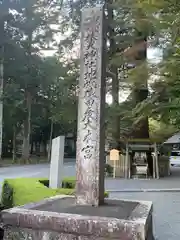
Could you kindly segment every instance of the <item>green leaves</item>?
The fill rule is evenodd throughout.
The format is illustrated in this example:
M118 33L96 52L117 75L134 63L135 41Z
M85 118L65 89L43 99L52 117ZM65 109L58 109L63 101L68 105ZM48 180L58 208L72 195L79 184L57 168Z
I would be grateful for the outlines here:
M61 14L60 9L62 6L62 1L56 0L50 1L30 0L25 0L11 1L8 0L4 1L0 1L0 22L3 26L0 30L0 41L5 32L5 38L0 43L3 44L5 49L3 57L4 61L4 94L3 98L4 108L4 137L8 143L11 139L14 128L17 135L24 125L24 120L28 120L31 126L25 133L33 139L40 139L45 142L49 141L50 123L52 120L56 125L56 129L65 129L65 132L76 128L76 101L76 96L77 86L76 82L78 69L76 63L70 64L65 63L59 60L61 57L61 52L59 51L57 57L46 58L42 57L42 51L48 49L58 51L58 41L55 35L60 33L61 27L57 25L61 22ZM30 97L30 103L31 107L27 106L27 92ZM4 12L1 12L2 8Z
M26 115L25 96L26 89L30 92L32 99L32 134L40 134L49 135L50 121L54 123L58 129L63 129L67 132L75 132L77 119L77 104L79 68L78 60L71 52L73 48L77 49L76 44L79 44L79 38L81 11L84 6L92 6L104 1L94 1L90 0L80 1L58 1L22 0L16 1L2 0L0 5L0 23L3 19L5 33L4 72L5 83L4 92L4 107L6 128L12 128L11 125L21 124ZM180 56L180 44L179 29L180 19L179 14L180 6L178 2L160 0L156 2L141 0L117 0L115 1L106 1L107 33L107 45L108 57L106 82L107 80L107 90L117 102L118 90L129 92L129 97L122 103L107 106L106 116L107 130L110 135L117 132L114 122L115 118L120 119L121 135L126 134L135 125L148 116L159 122L163 122L163 127L173 123L179 128L180 124L179 108L180 104L180 72L179 68ZM166 54L163 63L153 68L146 62L146 57L138 58L138 54L146 49L146 37L156 38L163 42ZM154 75L158 75L158 79L150 79L149 84L150 93L147 97L138 101L134 98L136 90L147 87L147 80ZM55 57L42 57L42 51L48 49L56 51ZM117 80L113 87L113 79ZM64 60L68 54L68 61Z

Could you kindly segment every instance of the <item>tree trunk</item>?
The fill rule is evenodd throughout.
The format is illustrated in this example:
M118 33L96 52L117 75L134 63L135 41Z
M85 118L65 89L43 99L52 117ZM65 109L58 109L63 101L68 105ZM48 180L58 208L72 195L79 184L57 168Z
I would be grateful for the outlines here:
M120 140L120 124L119 107L119 86L118 71L117 67L113 66L111 67L112 71L114 74L115 75L112 80L112 96L114 109L116 109L114 115L114 119L112 119L112 123L114 130L112 133L113 133L113 139L115 143L115 144L117 148Z
M16 128L14 125L13 130L13 162L17 161L16 160Z
M51 154L52 144L53 130L54 125L52 119L51 121L51 125L50 134L49 141L48 154L48 162L52 161L51 160Z
M33 155L34 145L34 141L32 139L31 146L30 154Z
M43 141L42 143L43 145L43 149L44 157L47 157L47 141Z
M135 128L132 133L133 138L140 139L148 139L149 137L149 126L148 117L144 117L141 121L140 120L138 124ZM135 103L136 101L136 105L137 104L143 101L147 98L148 94L148 89L134 89L133 92L133 98Z
M116 110L117 108L116 114L114 114L114 119L112 119L112 130L113 128L112 135L113 139L116 146L117 148L120 140L120 123L119 108L118 110L119 104L119 86L118 71L118 67L115 65L111 64L110 69L113 74L112 81L112 95L113 105ZM107 0L107 4L108 20L108 26L109 40L110 44L109 55L110 59L112 59L116 53L117 48L115 40L115 32L112 26L112 24L114 20L114 16L112 4L114 2L111 0Z
M25 120L24 121L24 137L23 141L22 158L23 160L28 163L29 162L30 144L30 140L31 124L31 112L32 98L30 92L27 91L25 94L26 99L26 103L27 115Z
M25 92L26 110L26 117L24 121L24 136L23 143L22 158L25 162L29 163L30 151L30 143L31 125L31 113L32 101L31 88L29 88L28 83L29 82L25 82ZM30 78L31 76L31 72L32 64L31 60L32 48L32 39L33 33L31 30L28 34L28 44L27 48L28 56L27 61L28 59L28 74Z
M3 66L4 68L3 63L3 46L0 46L0 161L2 158L2 140L3 124L3 99L2 101L3 93L3 80L4 82L3 75L3 70L4 72Z
M3 124L3 99L2 101L3 93L4 76L4 21L0 21L0 35L1 33L0 40L0 161L2 158L2 140Z
M133 92L133 98L135 103L137 104L145 100L148 96L148 72L144 75L146 76L143 80L142 86L135 86ZM149 139L149 126L148 117L144 117L138 124L138 126L134 129L132 134L133 138L140 139ZM142 62L147 60L147 36L143 36L143 34L142 32L138 32L137 35L138 39L137 44L141 43L139 42L144 42L146 43L141 45L145 47L140 48L137 55L136 56L136 60L141 62L139 63L142 64ZM149 151L147 152L146 153L147 157L147 161L150 175L153 176L153 167L154 169L153 163L153 159L150 151ZM148 71L147 69L144 69L144 71Z
M40 148L41 144L38 140L38 142L36 142L36 156L39 157L40 157Z
M148 96L148 82L147 84L148 78L148 71L146 75L146 77L143 81L142 86L134 86L133 95L134 102L137 104L145 100ZM149 138L149 128L148 117L144 117L138 124L138 126L133 131L132 135L134 138L147 139ZM144 63L147 59L147 44L143 44L142 45L143 47L139 50L136 56L136 61L140 61L140 63L141 65L144 60ZM142 43L140 42L145 42L147 43L147 37L142 35L144 34L140 32L138 32L137 35L138 39L137 44ZM146 71L146 69L143 70Z
M37 156L38 148L38 143L39 142L35 141L35 151L34 152L35 156Z

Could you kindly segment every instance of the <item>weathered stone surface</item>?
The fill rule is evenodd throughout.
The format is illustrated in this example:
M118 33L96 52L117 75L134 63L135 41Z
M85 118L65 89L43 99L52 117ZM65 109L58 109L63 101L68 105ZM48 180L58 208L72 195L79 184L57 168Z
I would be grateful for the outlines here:
M103 62L104 58L103 54L105 53L104 48L104 44L105 38L103 28L104 23L103 22L104 11L102 6L98 7L84 9L82 14L81 39L81 67L79 87L79 98L78 117L77 150L77 168L76 166L77 172L76 177L77 181L76 188L76 200L77 204L81 204L98 206L104 199L104 157L105 145L104 124L105 94L105 81L104 72L106 68Z
M42 205L46 206L50 201L54 201L52 197L51 200L45 200L41 203L28 205L21 207L3 211L1 216L4 226L9 226L14 229L20 227L18 231L13 230L14 234L18 234L22 233L22 229L33 229L31 236L28 238L21 238L24 239L32 239L34 240L45 239L50 240L63 239L62 236L66 239L76 239L80 240L93 239L110 239L133 240L153 240L152 229L152 204L149 202L127 201L127 204L134 202L135 204L131 214L127 218L121 219L116 216L117 205L114 210L114 217L109 217L89 216L80 214L62 213L43 211L35 210ZM11 236L8 238L9 231L5 231L5 239L9 240L12 239ZM59 196L60 199L66 198L69 196ZM29 234L28 231L24 230L25 234ZM56 200L59 197L55 197ZM39 233L39 239L37 237ZM118 201L116 200L110 200L113 201ZM51 238L47 238L50 236Z
M109 217L117 218L122 219L128 219L129 216L131 216L133 210L137 207L138 203L139 202L130 202L119 200L117 200L105 199L104 204L97 207L90 206L84 205L76 205L73 197L64 197L66 198L56 199L53 201L48 202L35 207L34 210L46 211L51 212L62 213L75 214L88 216Z
M64 152L64 147L65 137L63 136L58 136L58 137L52 140L51 160L50 168L50 172L49 187L54 189L61 188L62 186L62 172L63 168Z
M4 240L108 240L108 238L101 238L82 236L76 236L78 235L60 233L60 234L56 232L50 232L37 230L27 229L16 228L12 227L7 227L5 233Z

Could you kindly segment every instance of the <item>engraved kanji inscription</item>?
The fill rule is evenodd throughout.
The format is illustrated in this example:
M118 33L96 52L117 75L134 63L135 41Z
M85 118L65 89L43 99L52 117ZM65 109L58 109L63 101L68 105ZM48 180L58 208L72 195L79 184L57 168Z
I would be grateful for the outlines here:
M104 91L105 85L105 79L102 71L105 67L103 60L104 39L103 24L103 17L104 15L102 6L98 7L85 9L82 14L81 47L81 63L80 72L79 95L78 120L77 146L76 169L77 169L76 174L76 200L77 204L99 205L104 199L104 179L100 175L104 176L104 167L103 169L104 161L104 146L103 148L104 136L103 119L102 113L104 112L105 104L105 95Z

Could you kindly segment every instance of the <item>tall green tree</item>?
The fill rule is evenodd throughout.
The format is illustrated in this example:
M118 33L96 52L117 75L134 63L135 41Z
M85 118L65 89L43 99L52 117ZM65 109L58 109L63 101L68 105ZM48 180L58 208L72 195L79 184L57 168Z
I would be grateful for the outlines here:
M149 3L148 5L142 1L143 6L152 13L158 15L155 19L157 24L154 24L154 27L158 33L159 38L160 36L159 47L164 48L164 54L163 59L156 69L153 68L153 74L156 75L156 79L153 80L151 84L151 92L147 100L140 103L136 109L139 116L143 114L146 116L148 115L160 121L164 122L164 124L168 124L176 126L176 128L179 128L179 119L178 115L179 111L178 109L179 105L179 70L178 66L179 62L179 24L180 20L179 15L180 6L178 2L168 1L159 1L157 5Z
M52 57L45 59L42 66L43 68L43 80L42 88L40 92L41 102L44 106L46 110L48 118L50 122L49 142L49 146L48 158L50 158L50 153L53 134L54 125L58 123L66 127L66 133L70 132L71 133L76 134L77 112L77 84L78 70L76 62L65 64L59 61L58 57Z
M141 33L146 29L144 28L143 30L141 25L145 25L139 23L144 21L144 18L140 18L140 12L144 12L139 3L139 1L119 1L105 0L105 7L107 22L107 47L108 53L107 76L107 82L110 87L108 90L111 93L113 102L112 108L117 110L112 111L113 115L111 123L113 127L112 136L116 145L120 138L120 118L119 97L120 85L124 80L121 73L126 67L130 60L129 57L127 59L127 52L126 50L130 48L133 49L139 44L143 45L145 37L144 33L139 36L134 32ZM70 43L66 46L73 46L72 42L79 37L78 33L80 29L80 25L81 9L85 6L93 6L98 3L95 1L79 1L73 2L71 1L67 3L64 6L71 10L69 12L70 14L66 16L65 20L67 23L67 18L69 19L68 23L71 22L71 26L72 34L63 42ZM131 51L131 61L136 61L134 55L135 51ZM139 49L139 56L143 52L141 48L141 53ZM144 54L147 51L143 47ZM64 28L68 27L65 23ZM145 60L144 55L143 58L141 61ZM137 25L137 21L138 22L138 28Z
M39 89L40 81L42 80L39 76L40 72L38 67L39 61L39 56L38 58L39 51L43 48L47 48L49 42L53 42L53 33L51 28L51 24L55 22L55 18L57 17L56 10L55 12L49 7L50 1L44 2L37 0L32 0L30 1L22 1L23 6L17 15L15 26L18 30L22 36L21 41L21 45L24 50L24 55L21 64L22 64L20 72L21 72L20 84L22 89L24 89L25 110L24 121L24 138L23 143L22 158L26 161L29 157L30 136L31 132L31 118L32 104Z
M4 74L4 62L3 64L4 60L4 22L1 18L0 23L0 33L2 34L0 40L0 99L1 97L0 102L0 158L1 160L2 150L2 138L3 122L3 104L2 100L3 90Z
M4 70L5 52L7 48L7 46L12 44L12 42L10 36L11 35L13 31L12 27L15 19L15 14L13 14L13 10L17 11L18 10L19 10L21 6L20 2L16 0L13 1L7 0L8 1L2 0L0 2L0 158L1 160L2 150L2 139L3 133L2 135L3 129L3 102L2 100L3 96L4 76Z

